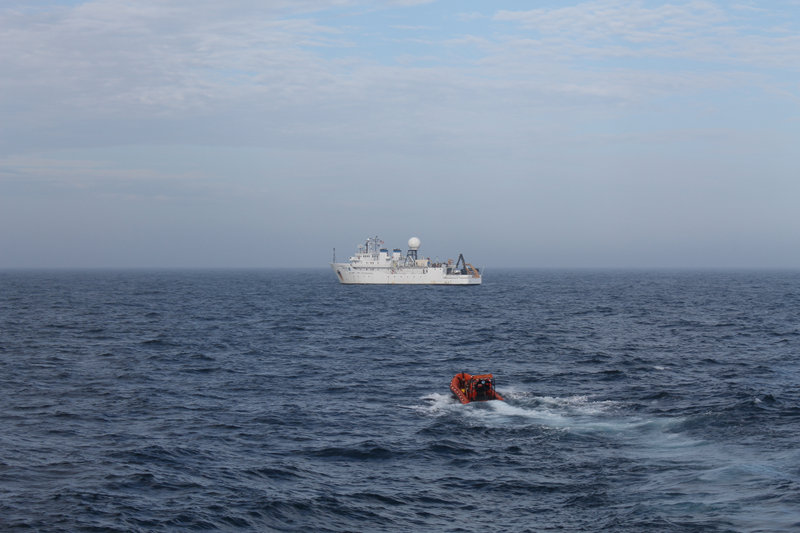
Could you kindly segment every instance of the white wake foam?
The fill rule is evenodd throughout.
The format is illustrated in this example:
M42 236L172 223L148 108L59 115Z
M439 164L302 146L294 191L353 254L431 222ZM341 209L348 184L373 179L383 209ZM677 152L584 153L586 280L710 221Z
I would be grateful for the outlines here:
M596 400L584 395L574 395L561 397L545 396L536 396L528 392L512 388L498 390L507 401L476 402L463 406L449 394L433 393L421 397L422 403L409 408L428 416L444 416L453 415L462 416L474 423L488 427L535 427L568 432L581 435L603 435L624 441L645 439L654 441L664 448L678 448L697 445L698 441L671 432L670 428L680 423L679 419L634 416L625 414L623 402L608 400Z

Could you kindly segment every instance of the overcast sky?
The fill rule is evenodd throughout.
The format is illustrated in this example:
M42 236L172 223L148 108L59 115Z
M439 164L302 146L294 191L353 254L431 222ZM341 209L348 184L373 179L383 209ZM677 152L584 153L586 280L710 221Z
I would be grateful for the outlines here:
M335 246L340 260L370 235L380 235L388 246L404 247L412 235L422 239L421 255L445 259L463 252L470 262L487 267L800 267L800 1L662 1L278 0L136 0L4 0L0 5L0 267L324 267Z

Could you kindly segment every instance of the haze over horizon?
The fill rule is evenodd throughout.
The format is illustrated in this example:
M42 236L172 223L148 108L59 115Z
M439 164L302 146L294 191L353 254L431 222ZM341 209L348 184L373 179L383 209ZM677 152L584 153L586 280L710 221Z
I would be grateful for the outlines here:
M800 2L640 1L604 0L558 2L385 0L281 0L259 3L240 1L6 0L0 14L0 268L279 267L325 267L335 246L338 259L348 257L368 236L379 235L389 247L404 248L411 235L422 239L421 255L445 259L463 253L469 262L487 267L648 268L800 268Z

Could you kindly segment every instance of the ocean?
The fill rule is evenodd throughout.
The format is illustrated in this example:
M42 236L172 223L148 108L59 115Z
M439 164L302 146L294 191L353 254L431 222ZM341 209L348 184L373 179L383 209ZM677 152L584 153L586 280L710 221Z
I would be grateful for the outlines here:
M447 531L778 532L800 529L800 272L742 271L487 270L482 287L341 286L330 270L168 270L0 271L0 531ZM505 402L458 404L448 391L449 380L460 371L493 374Z

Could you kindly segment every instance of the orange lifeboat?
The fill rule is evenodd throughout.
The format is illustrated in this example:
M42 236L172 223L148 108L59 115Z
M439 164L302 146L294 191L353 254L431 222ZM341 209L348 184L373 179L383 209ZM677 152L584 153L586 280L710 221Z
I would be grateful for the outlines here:
M454 376L451 381L450 388L453 394L462 404L466 404L475 401L503 400L502 396L496 392L492 374L473 375L463 372Z

